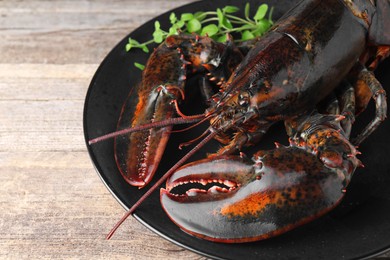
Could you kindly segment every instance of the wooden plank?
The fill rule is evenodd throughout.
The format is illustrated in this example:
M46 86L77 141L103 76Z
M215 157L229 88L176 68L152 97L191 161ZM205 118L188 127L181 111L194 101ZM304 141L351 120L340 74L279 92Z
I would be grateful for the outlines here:
M62 65L52 64L0 64L0 111L7 111L0 114L0 151L46 151L62 149L72 151L85 149L82 126L84 99L91 79L97 67L97 64L66 64Z
M38 63L34 64L28 63L10 64L0 63L0 78L7 79L29 79L33 78L46 79L50 78L61 79L90 79L93 75L98 67L98 63L92 64L52 64ZM45 85L41 86L41 92L44 92L48 86ZM5 85L5 82L2 82L2 85ZM24 86L18 86L21 88Z
M93 13L125 13L146 14L153 15L155 12L160 13L167 9L167 10L195 1L193 0L183 0L179 2L175 1L157 0L151 0L146 3L142 0L113 0L108 3L104 0L80 0L76 2L73 0L56 0L55 2L48 0L10 0L8 1L1 1L0 6L0 13L43 13L47 12L54 13L65 13L69 12L74 13L80 12Z
M0 101L38 101L61 100L71 100L84 101L93 73L90 73L87 78L77 78L77 76L68 78L50 78L34 77L34 75L25 78L21 77L15 78L8 78L0 77ZM0 63L0 69L2 67ZM61 75L67 74L65 73Z
M59 64L68 63L99 63L116 44L130 32L153 17L172 9L179 4L172 1L164 1L152 0L147 5L142 1L114 1L108 5L105 1L100 1L56 1L52 3L48 1L19 1L14 5L13 1L0 1L0 37L3 41L0 45L0 61L6 63L55 63ZM180 1L180 4L185 4L193 1Z
M56 150L60 149L69 150L82 150L85 146L83 138L82 121L82 114L84 101L62 100L49 101L0 101L0 111L7 111L7 113L0 114L0 151L31 151Z
M14 259L27 258L67 259L72 258L118 258L128 257L134 259L140 256L147 258L166 258L168 252L174 252L175 257L186 259L193 259L198 257L162 239L148 230L134 219L130 217L111 241L104 240L104 236L124 212L102 184L100 180L88 165L89 158L85 152L74 153L70 154L66 152L14 153L6 153L2 152L0 158L8 158L5 162L1 161L2 168L0 194L0 206L2 210L0 214L0 258ZM19 164L22 158L25 163ZM150 245L145 247L145 241Z
M200 257L161 238L130 217L111 241L103 240L106 234L125 211L106 189L95 172L85 147L82 128L82 115L84 100L89 83L100 62L116 43L130 31L152 17L179 4L171 1L128 1L0 1L0 97L0 209L0 259L92 259L143 259L147 258L178 259L196 259Z
M58 64L75 63L78 61L81 63L100 63L113 47L133 29L131 28L100 29L85 31L70 31L63 30L56 32L45 33L41 32L28 32L21 34L8 35L7 37L0 35L4 42L0 47L0 61L10 63L54 63ZM80 53L80 46L88 46L83 49L83 53ZM65 44L63 39L73 39ZM34 38L33 42L29 41Z

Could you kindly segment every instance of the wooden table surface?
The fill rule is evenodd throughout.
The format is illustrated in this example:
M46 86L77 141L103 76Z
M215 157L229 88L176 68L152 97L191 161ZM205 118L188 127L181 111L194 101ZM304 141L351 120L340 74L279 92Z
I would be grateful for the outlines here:
M86 0L75 1L69 0L48 1L30 0L2 0L0 4L0 207L0 258L13 259L25 258L38 259L46 258L105 259L109 258L166 259L205 259L200 256L179 247L159 237L132 218L128 219L109 242L103 238L125 211L110 194L97 175L89 158L83 137L83 105L88 86L99 64L116 43L134 29L160 13L193 1L141 0L90 1Z

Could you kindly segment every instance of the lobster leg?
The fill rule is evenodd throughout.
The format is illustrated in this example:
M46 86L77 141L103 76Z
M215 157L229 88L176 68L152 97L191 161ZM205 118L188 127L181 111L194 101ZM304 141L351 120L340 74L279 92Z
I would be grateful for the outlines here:
M255 132L246 132L242 131L236 132L233 136L232 140L226 144L226 145L219 149L216 154L211 155L210 158L212 157L224 155L229 155L234 154L241 151L244 147L248 147L257 144L272 124L268 124L270 125L262 125L262 127L258 129L257 128Z
M345 79L336 90L332 93L323 101L317 106L320 113L331 115L341 115L345 117L340 123L344 132L346 137L349 138L351 131L352 126L355 120L355 90L353 86Z
M387 108L386 93L378 80L374 76L373 72L366 70L368 69L363 69L358 76L358 80L364 82L366 86L370 89L371 94L375 102L376 108L376 112L375 117L356 138L353 139L352 143L358 145L362 143L371 133L375 131L380 124L386 119L387 112Z
M351 137L350 136L352 126L355 120L355 94L353 86L347 81L343 81L342 85L337 89L336 90L338 97L339 95L340 109L341 109L340 114L345 117L345 119L344 119L340 122L343 129L347 138ZM339 114L340 113L333 113L335 114Z
M215 92L211 83L207 78L208 77L204 76L199 79L199 81L200 91L202 96L205 101L207 106L210 106L211 102L212 103L211 99Z
M379 46L377 49L374 61L372 61L368 68L369 68L370 71L373 71L378 67L379 63L390 56L390 46Z

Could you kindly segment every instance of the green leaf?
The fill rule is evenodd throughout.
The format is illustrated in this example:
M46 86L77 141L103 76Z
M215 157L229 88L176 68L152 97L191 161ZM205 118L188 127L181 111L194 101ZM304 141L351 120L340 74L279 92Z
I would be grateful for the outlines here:
M178 21L176 24L176 25L178 29L182 28L185 24L185 22L183 21Z
M249 19L250 11L250 4L248 3L246 3L245 8L245 17L247 20L251 20Z
M163 32L160 30L156 31L153 34L153 39L155 43L161 43L163 40Z
M256 25L250 24L245 24L240 27L236 29L241 29L238 31L251 30L253 29L256 28Z
M218 34L219 29L217 25L213 24L210 24L206 26L202 29L201 34L203 36L207 35L206 34L211 37L212 36L216 34L217 32Z
M227 35L225 34L216 39L217 42L225 43L227 40Z
M195 16L191 13L184 13L181 15L181 19L180 20L185 22L188 21L192 20L194 17Z
M255 22L256 21L259 21L263 19L265 16L268 10L268 6L267 4L263 4L261 5L260 5L254 17Z
M149 53L149 48L144 44L139 46L141 47L139 48L141 48L143 52L148 53Z
M176 26L173 26L169 28L168 35L176 35L178 31Z
M239 8L235 6L226 6L222 9L223 13L234 13L240 10L239 9Z
M178 29L178 24L176 23L174 24L170 27L168 31L168 35L176 35L179 28Z
M125 47L127 53L128 52L130 51L132 47L130 43L127 43Z
M258 21L256 25L256 29L257 28L254 32L255 36L260 36L262 35L269 30L272 25L272 23L267 19L263 19L259 21Z
M225 17L221 9L219 8L217 8L217 16L219 24L219 27L223 26L223 22Z
M145 69L145 65L141 64L137 62L134 62L134 66L141 70L144 70Z
M199 19L197 20L202 21L206 18L207 14L204 12L197 12L194 14L194 18Z
M250 40L255 38L255 35L251 32L248 30L244 31L242 34L242 38L240 38L244 41Z
M170 22L171 24L175 24L177 21L177 17L175 13L173 11L170 15L169 20L170 18Z
M155 31L156 31L160 30L160 22L159 21L155 21L154 25L155 27Z
M130 44L134 46L138 46L140 43L136 40L131 38L130 37L128 41L129 43Z
M227 19L223 12L219 7L217 10L218 23L220 24L217 26L222 27L228 29L232 29L233 27L233 26L230 21L231 20Z
M198 20L194 18L189 21L188 20L187 27L188 32L192 33L201 30L202 26L199 20Z
M231 29L233 29L233 26L229 19L228 20L225 16L222 23L223 27L224 27L230 30Z
M127 52L131 50L132 48L136 48L140 45L139 42L131 38L130 39L129 37L128 42L125 47L125 48Z
M172 25L169 29L168 35L178 35L179 28L180 30L185 24L186 23L182 21L178 21L178 22Z

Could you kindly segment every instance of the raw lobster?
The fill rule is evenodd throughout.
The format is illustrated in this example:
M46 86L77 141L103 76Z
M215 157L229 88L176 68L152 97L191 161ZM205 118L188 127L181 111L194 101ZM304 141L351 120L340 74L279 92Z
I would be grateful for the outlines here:
M386 0L369 1L363 0L306 0L300 2L282 17L265 36L257 40L252 49L243 57L230 40L226 45L215 43L209 37L189 36L171 36L155 50L148 62L139 89L138 104L129 110L125 110L121 118L131 116L131 128L93 140L89 143L128 133L130 137L121 137L121 142L116 141L116 146L124 145L128 148L124 155L117 155L118 164L124 177L130 184L141 187L147 184L156 170L166 145L172 126L176 124L210 121L210 125L204 134L205 138L167 172L143 197L141 201L168 178L167 189L161 191L161 200L164 208L172 220L189 233L217 242L245 242L275 236L326 213L339 203L355 169L360 164L355 147L371 134L386 117L387 108L385 91L372 73L379 62L390 55L390 33L383 28L390 26L390 3ZM219 85L219 92L215 94L209 84L202 84L202 91L210 107L202 115L188 116L181 113L178 103L186 97L185 80L195 73L205 73ZM257 153L252 163L248 160L231 156L245 147L257 143L274 122L284 120L292 145ZM376 103L376 116L353 141L349 141L350 131L356 115L363 111L372 97ZM208 159L178 168L213 137L226 145ZM211 183L215 181L224 183L225 187L213 187L202 192L199 188L192 188L180 195L174 194L173 188L180 183ZM340 105L322 104L334 94L340 101ZM140 203L136 203L124 218L131 214ZM317 108L321 113L313 112Z

